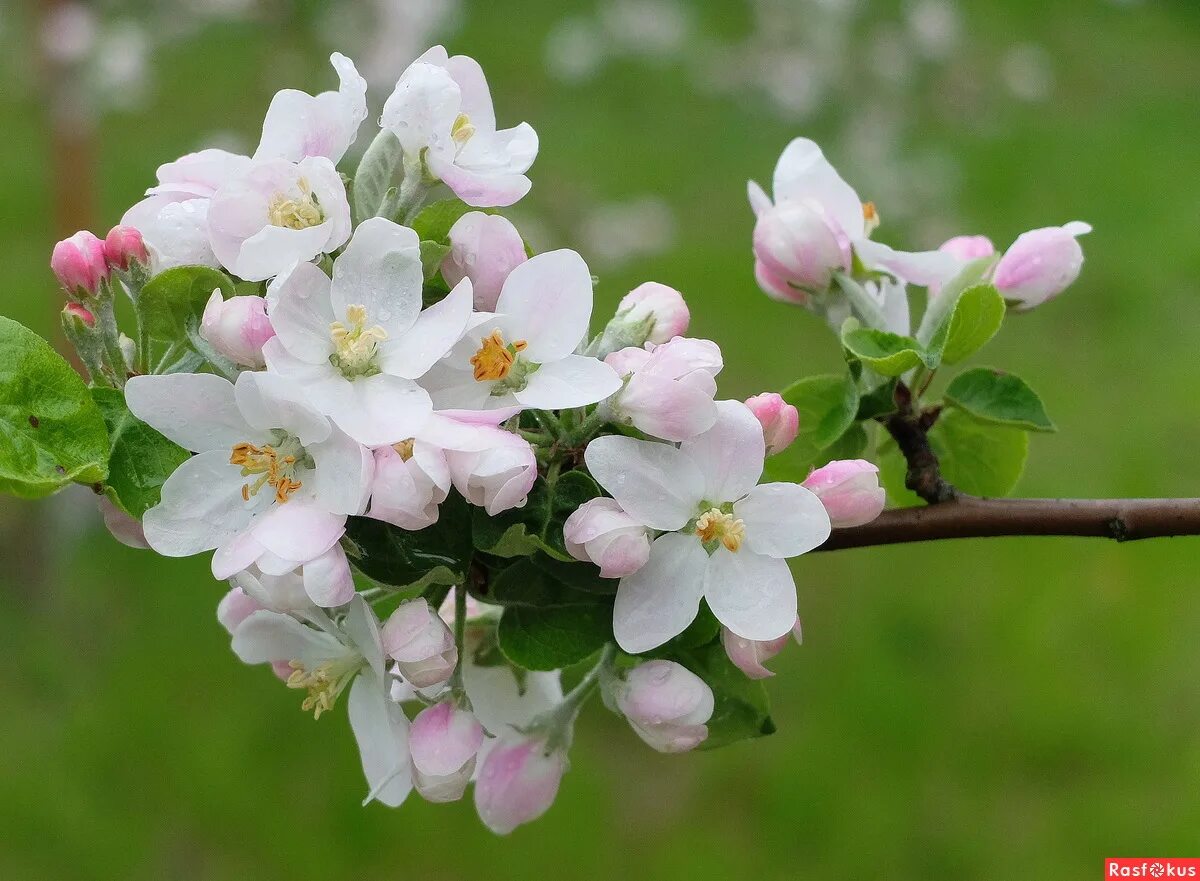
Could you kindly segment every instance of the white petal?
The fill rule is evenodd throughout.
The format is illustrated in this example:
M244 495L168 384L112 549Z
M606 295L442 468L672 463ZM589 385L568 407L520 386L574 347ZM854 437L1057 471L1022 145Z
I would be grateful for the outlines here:
M757 216L770 209L773 205L772 200L757 182L753 181L748 181L747 186L747 194L753 213Z
M332 286L332 303L335 316L342 319L348 305L361 305L366 308L368 325L379 324L392 335L401 334L413 326L421 307L423 276L418 237L414 231L381 217L365 220L355 231L350 243L334 263Z
M485 76L479 63L469 56L458 55L448 58L441 64L451 75L461 90L461 111L469 116L472 124L480 131L495 131L496 125L493 103Z
M469 279L463 279L445 298L421 312L411 328L396 338L385 343L380 358L380 369L392 375L413 379L421 377L439 360L447 354L462 337L472 314L473 298L472 284Z
M197 452L222 449L228 451L238 442L267 442L271 436L250 426L237 407L233 384L221 377L209 374L180 374L133 376L125 386L126 404L134 415L185 449Z
M734 505L734 516L743 520L746 528L745 548L755 554L781 558L794 557L808 552L821 545L830 536L831 528L829 517L820 499L812 492L804 487L790 483L769 483L757 486L744 498Z
M602 487L610 493L630 516L644 525L661 530L676 530L685 525L697 512L697 508L704 495L704 477L692 460L671 445L613 435L592 439L585 451L585 462L592 475Z
M236 275L251 281L262 281L277 275L296 263L310 260L322 253L330 236L332 225L328 220L318 225L299 230L269 225L265 225L256 233L242 242L235 258L230 262L222 261L227 268Z
M450 148L449 135L461 107L461 90L448 71L440 66L417 60L402 74L393 92L384 104L380 125L396 135L406 153L416 156L423 147Z
M308 363L318 364L327 362L335 347L331 335L331 325L336 320L331 303L331 281L324 271L311 263L300 263L271 282L267 292L269 317L279 339L293 356Z
M432 410L432 403L428 394L412 381L382 373L373 376L345 382L334 391L333 383L309 391L314 402L335 421L340 428L360 443L371 447L387 445L412 437L418 433Z
M537 255L514 269L506 279L497 303L497 312L505 316L505 325L529 344L522 355L535 363L543 363L560 359L573 352L587 332L593 304L593 292L590 271L580 255L573 251L563 249Z
M528 379L526 388L513 394L524 407L552 410L578 407L598 402L615 393L622 385L621 379L609 365L593 357L570 354L558 360L542 364Z
M306 446L323 441L330 436L331 428L328 419L311 405L299 385L281 376L266 372L243 371L239 376L235 385L235 397L241 412L248 414L248 420L253 427L261 431L281 429L296 437Z
M302 574L305 593L314 604L326 608L331 608L344 604L354 597L354 584L347 558L340 544L335 544L329 551L317 558L306 563L303 567Z
M651 436L677 442L692 438L710 429L716 421L717 409L710 392L688 383L649 374L635 374L617 400L620 413L628 417L634 426Z
M166 556L180 557L214 549L235 537L249 526L254 515L255 505L242 500L241 487L244 482L240 468L230 464L228 450L212 450L193 457L176 469L163 485L160 503L145 513L143 524L147 541L157 552Z
M697 465L705 480L705 499L714 502L735 501L750 491L761 476L765 454L765 441L761 425L748 407L738 401L718 401L717 406L717 419L712 428L697 437L682 443L680 449Z
M819 204L852 240L861 239L864 229L863 205L860 198L851 186L845 182L824 156L818 145L809 139L797 138L786 147L777 164L773 184L775 202L810 199Z
M379 621L370 605L360 596L354 596L351 601L344 624L345 631L357 650L361 653L376 676L383 678L385 661Z
M315 559L330 549L344 534L346 517L321 510L311 504L294 498L285 504L272 504L269 510L257 518L253 525L254 538L268 551L297 565Z
M695 536L672 533L659 537L651 547L648 562L636 572L620 580L614 607L613 630L617 642L623 650L632 653L647 651L660 645L684 631L696 617L704 588L705 571L709 558Z
M274 96L265 117L261 140L254 159L285 158L291 161L298 161L309 156L323 156L336 163L341 159L355 139L359 127L367 114L366 100L367 82L358 73L352 61L341 53L334 53L330 60L340 78L340 90L325 92L315 96L293 89L282 90Z
M474 650L464 651L464 684L474 712L477 718L490 734L497 736L528 724L539 715L557 706L563 697L558 671L549 672L531 671L526 674L523 683L519 683L511 667L506 665L492 666L479 666L474 663Z
M394 808L402 803L412 788L411 775L407 744L409 723L401 708L387 697L381 679L365 671L357 677L351 686L348 702L348 713L351 726L359 747L364 772L368 787L368 800L372 798Z
M356 515L363 511L373 474L374 460L369 450L340 430L335 430L326 441L308 446L307 451L312 457L316 467L312 481L315 501L325 510L339 514Z
M233 652L245 663L252 664L296 660L314 668L321 663L347 654L347 649L336 639L323 631L308 627L289 615L267 610L261 610L251 614L235 630L232 643Z
M735 634L745 639L760 641L775 639L788 633L797 621L797 601L794 581L786 561L757 554L744 547L734 554L722 546L717 549L709 559L704 579L704 595L715 617Z
M904 281L921 286L942 285L951 279L963 269L964 262L953 254L939 250L920 252L901 252L881 243L866 239L854 241L854 249L864 264L869 268L886 270Z

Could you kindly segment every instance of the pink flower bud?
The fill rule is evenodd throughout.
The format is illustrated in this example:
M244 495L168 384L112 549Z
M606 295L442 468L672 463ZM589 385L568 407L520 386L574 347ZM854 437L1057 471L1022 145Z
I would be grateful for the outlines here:
M149 255L140 231L133 227L117 225L110 230L104 242L104 253L108 265L123 271L128 270L131 262L145 264L149 263Z
M496 429L494 446L482 452L460 452L447 450L446 455L454 485L467 501L486 510L488 514L493 516L507 510L524 505L537 477L537 463L533 448L521 438L509 432Z
M879 483L877 466L865 460L836 460L812 472L802 485L820 498L830 518L832 526L839 528L857 526L872 522L882 511L886 502L886 493Z
M745 639L722 627L721 639L729 660L743 672L748 678L757 680L771 677L775 674L764 666L765 662L777 655L786 645L790 637L794 637L798 643L801 637L800 623L798 619L792 632L773 640L759 641Z
M524 242L513 224L502 216L473 211L464 214L449 230L450 251L444 259L441 266L443 277L452 288L464 278L469 278L472 284L475 309L479 311L493 311L504 282L512 270L527 259Z
M996 249L988 237L981 235L963 235L949 239L940 246L939 250L952 255L964 261L968 261L993 255Z
M430 607L425 599L419 598L403 603L394 611L385 624L381 633L384 652L395 661L400 674L416 688L428 688L447 681L454 672L458 658L453 635L445 623Z
M676 662L664 660L652 660L642 664L627 673L623 681L613 686L616 705L634 730L648 745L661 752L674 753L692 750L708 737L707 723L715 707L713 692L703 680Z
M236 296L224 301L220 290L215 289L206 306L202 317L200 333L218 352L241 366L259 369L265 366L262 351L264 343L275 336L275 331L266 313L266 303L264 298L256 296Z
M102 282L108 278L109 270L105 257L104 242L88 231L81 231L57 243L52 252L51 267L59 282L69 294L83 298L95 296Z
M711 428L716 419L716 406L712 401L717 389L715 377L724 366L720 348L712 341L678 337L663 344L646 343L644 348L626 348L608 355L604 361L626 379L626 385L604 403L605 414L610 422L631 425L651 436L675 442L687 440Z
M460 799L475 769L477 754L484 741L484 729L471 712L459 708L449 701L445 701L424 709L413 720L409 734L409 747L412 761L414 784L423 797L432 802L448 802Z
M265 608L262 604L248 595L239 587L233 587L225 595L218 604L217 611L217 617L220 624L232 635L239 625L252 614Z
M803 291L823 291L829 287L834 270L848 268L850 258L848 241L838 235L820 211L803 204L787 203L772 207L759 215L754 231L753 246L756 259L761 263L772 283L767 292L779 297L780 284L783 290L797 287Z
M125 546L137 549L149 549L141 522L120 509L106 496L99 496L98 505L103 521L110 534L119 542Z
M481 820L494 834L508 834L518 826L536 819L546 812L554 800L567 765L566 756L562 750L549 750L546 741L540 738L509 735L502 738L487 754L483 761L475 787L475 804Z
M762 425L766 444L766 454L770 455L780 452L788 447L797 437L799 426L799 415L796 407L787 403L778 393L764 393L747 398L745 403Z
M998 263L992 281L1005 299L1015 304L1018 311L1028 310L1057 296L1078 278L1084 258L1077 237L1091 231L1091 226L1083 222L1075 221L1060 227L1051 227L1033 230L1020 235Z
M567 551L578 560L598 564L602 578L619 578L629 575L641 568L649 560L650 538L646 528L623 511L617 502L610 498L595 498L586 502L570 515L564 525L564 537Z
M655 282L645 282L630 292L619 302L617 315L630 322L639 323L649 320L649 334L646 341L661 344L686 333L690 322L690 313L682 294L671 287Z
M65 315L76 318L89 328L95 325L95 317L93 313L81 304L73 302L68 302L63 311Z

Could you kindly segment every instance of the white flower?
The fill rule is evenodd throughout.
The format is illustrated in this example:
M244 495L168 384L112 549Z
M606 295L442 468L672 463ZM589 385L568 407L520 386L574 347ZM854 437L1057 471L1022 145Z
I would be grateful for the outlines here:
M309 157L296 162L273 159L252 162L243 172L225 183L213 194L208 209L210 244L221 264L236 276L251 281L265 280L280 274L299 261L307 261L336 249L345 243L351 232L350 212L344 184L333 163L325 157Z
M593 301L591 275L582 258L574 251L558 250L537 255L511 271L502 287L495 313L476 313L464 339L424 380L438 407L474 410L509 407L555 409L578 407L597 402L619 390L621 382L614 369L595 358L574 354L588 328Z
M288 612L308 609L315 605L324 608L332 608L343 605L354 596L353 578L345 552L338 542L326 551L298 568L289 560L278 558L269 553L261 555L253 566L234 575L230 581L265 607L277 611Z
M356 440L373 447L391 444L415 436L431 412L430 396L412 380L421 376L461 338L471 314L472 294L470 282L464 280L442 301L421 312L423 278L417 233L383 218L372 218L359 225L350 243L334 264L332 280L316 266L301 262L273 282L268 291L268 312L277 336L262 349L270 370L299 381L314 404Z
M273 98L264 120L261 139L254 156L255 160L280 158L296 163L307 157L322 156L336 164L344 155L355 139L360 125L367 115L366 95L367 84L350 59L340 53L334 53L329 59L340 79L340 90L323 92L315 96L293 89L280 90Z
M323 556L342 538L346 516L362 512L373 466L369 452L334 427L305 401L300 390L279 376L244 371L235 384L209 374L178 374L133 377L125 387L126 399L131 412L176 443L198 454L179 466L163 485L161 502L145 513L144 522L147 542L165 556L186 556L214 549L213 575L222 580L256 563L278 574Z
M408 740L409 723L400 706L389 697L378 622L368 604L360 597L354 598L340 627L320 611L306 616L315 626L308 626L290 615L265 610L252 613L233 629L233 650L244 663L288 664L292 672L287 680L288 687L306 689L303 709L312 710L316 717L331 709L342 692L349 686L348 715L360 752L368 787L367 801L376 799L392 808L402 803L412 788Z
M395 134L410 162L422 157L429 172L448 186L462 200L473 207L503 207L515 203L527 193L531 185L525 173L535 160L538 148L537 133L525 122L511 129L498 131L488 83L477 61L464 55L449 57L444 47L435 46L414 61L401 77L384 106L380 125Z
M717 422L708 431L677 447L613 435L595 438L585 450L585 463L597 481L633 520L662 533L652 544L647 565L620 580L614 610L614 631L618 644L631 654L649 650L680 634L695 618L702 597L719 621L740 637L756 640L774 639L787 632L795 622L797 606L793 579L785 560L818 547L830 534L829 518L819 499L805 488L787 482L756 485L763 468L765 445L761 425L744 403L719 401Z

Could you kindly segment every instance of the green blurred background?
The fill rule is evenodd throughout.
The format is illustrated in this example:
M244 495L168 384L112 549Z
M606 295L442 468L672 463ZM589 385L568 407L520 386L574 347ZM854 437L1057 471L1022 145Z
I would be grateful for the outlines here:
M673 757L653 753L598 704L585 711L557 805L543 820L501 840L483 830L469 804L360 808L364 788L354 744L340 712L315 724L267 671L240 666L213 614L223 589L207 575L207 559L165 560L117 545L99 528L86 492L35 505L0 502L0 637L7 671L0 678L0 879L49 879L681 878L962 879L1099 879L1105 856L1200 856L1200 593L1195 575L1200 539L1119 545L1072 539L987 540L809 555L796 563L806 644L779 657L771 690L779 733L721 751ZM981 360L1020 371L1042 394L1061 434L1034 437L1022 495L1200 495L1195 439L1200 410L1200 152L1200 9L1194 1L1008 0L1004 2L584 3L540 0L518 4L467 2L430 37L480 59L491 81L502 123L528 119L542 136L532 193L513 215L539 246L578 246L600 277L598 315L647 277L680 287L693 305L693 334L715 338L726 353L723 395L740 397L839 365L833 338L815 318L758 294L750 270L746 178L767 182L776 157L791 136L813 136L885 218L880 237L901 246L930 248L955 231L989 233L1002 248L1024 229L1082 218L1094 224L1082 280L1065 296L1032 314L1012 318ZM157 52L142 101L101 115L82 150L53 161L55 118L38 54L38 17L52 3L0 5L5 87L0 95L0 311L49 334L61 304L46 263L53 241L86 224L102 234L151 182L155 165L214 139L252 149L269 96L280 87L330 88L328 7L303 2L204 27Z

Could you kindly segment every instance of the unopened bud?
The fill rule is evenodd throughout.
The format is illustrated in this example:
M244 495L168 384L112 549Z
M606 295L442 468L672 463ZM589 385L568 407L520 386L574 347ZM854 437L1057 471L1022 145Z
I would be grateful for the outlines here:
M104 251L104 242L88 231L81 231L57 243L52 252L51 267L59 282L67 293L81 299L95 296L108 276L109 270Z
M104 242L104 255L109 266L125 271L129 269L132 263L148 264L149 255L141 233L135 227L119 225L110 230Z
M394 660L401 675L416 688L428 688L447 681L454 672L458 658L453 635L444 622L430 607L426 599L418 598L401 604L391 615L382 629L382 642L385 653Z
M749 398L744 402L761 424L763 429L767 456L780 452L789 446L797 438L799 427L799 417L797 407L787 403L778 393L763 393Z

